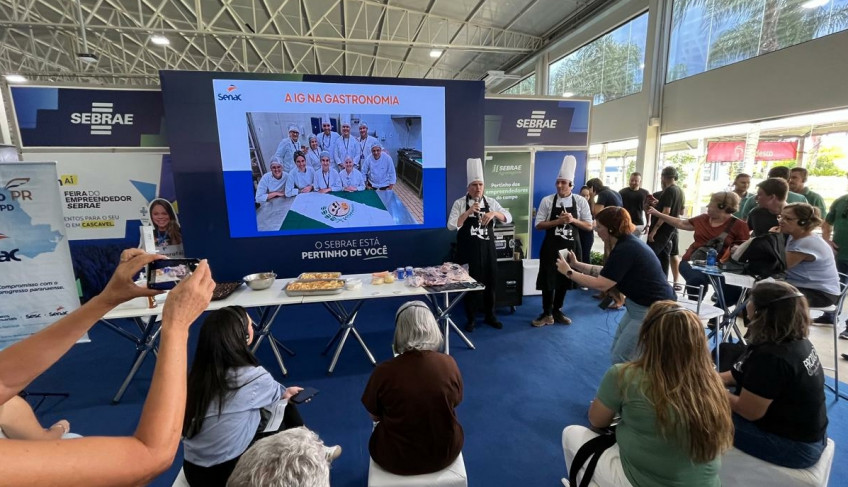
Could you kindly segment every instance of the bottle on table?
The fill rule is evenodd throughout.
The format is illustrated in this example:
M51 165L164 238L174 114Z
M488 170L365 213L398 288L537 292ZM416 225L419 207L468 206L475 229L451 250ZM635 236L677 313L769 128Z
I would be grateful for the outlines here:
M717 265L717 261L718 257L717 250L712 248L707 252L706 261L706 268L709 270L718 270Z

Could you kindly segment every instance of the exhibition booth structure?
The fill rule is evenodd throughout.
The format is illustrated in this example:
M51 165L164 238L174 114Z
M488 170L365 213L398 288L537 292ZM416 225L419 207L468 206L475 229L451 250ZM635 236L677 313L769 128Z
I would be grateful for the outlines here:
M0 248L9 258L0 284L8 289L52 288L31 269L63 276L63 299L45 299L36 291L27 293L32 300L66 312L103 289L123 248L140 246L173 258L209 258L217 282L236 282L249 273L270 272L289 277L305 272L375 273L451 262L456 233L445 228L449 205L466 193L466 159L484 155L485 195L499 200L515 217L514 223L494 229L502 277L498 285L503 307L521 304L524 259L537 257L542 236L531 227L537 203L556 189L551 182L566 154L578 160L576 187L583 185L591 101L511 97L485 98L483 82L163 71L160 90L92 89L49 86L11 86L9 92L24 160L4 165L1 194L18 214L32 215L36 205L7 184L23 169L42 167L40 195L52 191L51 226L54 262L44 255L15 251L27 245L21 238L39 218L2 219ZM6 346L51 322L52 316L20 301L3 316ZM108 322L110 327L136 343L136 366L156 347L155 308L110 316L137 318L140 335ZM356 311L325 304L340 323L339 350L350 333L367 349L352 325ZM281 303L266 303L259 307L260 323L270 325ZM455 304L445 295L433 302L447 329L447 311ZM333 298L311 298L320 301L354 301L347 293ZM232 285L238 297L255 292ZM280 366L284 370L277 342L271 341ZM4 304L21 294L0 294ZM275 290L289 281L278 279Z

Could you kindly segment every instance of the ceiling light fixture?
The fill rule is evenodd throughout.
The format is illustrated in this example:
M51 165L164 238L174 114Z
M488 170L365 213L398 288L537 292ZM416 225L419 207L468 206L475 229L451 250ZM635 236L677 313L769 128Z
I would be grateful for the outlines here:
M8 82L19 83L26 82L27 78L21 75L17 74L7 74L6 76L5 74L5 78Z
M77 56L78 59L86 63L96 63L98 59L95 53L78 53Z
M561 94L563 95L561 96L568 98L575 96L575 93L571 92L565 92Z
M150 41L154 44L163 46L165 45L169 45L170 41L165 37L161 35L155 35L151 36Z
M802 4L801 7L805 9L811 9L820 7L826 5L831 0L811 0Z
M441 56L443 52L441 49L432 49L429 54L431 56L429 57L437 58Z

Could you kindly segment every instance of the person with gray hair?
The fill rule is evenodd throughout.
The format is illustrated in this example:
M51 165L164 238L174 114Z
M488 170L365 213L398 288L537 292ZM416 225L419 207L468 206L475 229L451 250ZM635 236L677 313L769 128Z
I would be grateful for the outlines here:
M325 453L324 443L315 433L304 427L289 429L258 441L242 455L227 483L227 487L329 487L329 463Z
M395 318L395 332L392 347L397 356L376 366L362 395L362 402L376 424L369 442L369 450L372 460L385 470L396 475L415 475L431 473L444 469L453 463L461 452L464 441L463 430L457 419L455 409L463 399L463 380L454 358L437 351L442 347L443 339L435 318L427 305L421 301L410 301L400 307Z

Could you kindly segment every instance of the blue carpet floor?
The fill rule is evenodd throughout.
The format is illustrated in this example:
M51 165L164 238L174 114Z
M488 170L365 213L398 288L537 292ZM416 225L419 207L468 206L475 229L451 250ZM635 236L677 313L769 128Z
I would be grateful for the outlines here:
M513 315L502 309L503 330L496 330L484 325L469 336L477 348L471 351L453 334L451 338L451 353L459 364L465 382L464 399L457 412L466 436L463 452L471 486L560 486L559 479L566 475L561 445L561 430L568 424L587 424L586 412L598 384L609 363L608 351L621 311L602 312L587 292L569 292L564 312L575 320L572 326L554 325L535 330L528 323L540 312L540 297L527 297ZM274 325L274 334L298 355L284 358L290 376L283 378L266 343L261 346L258 355L265 367L286 385L312 385L321 391L314 401L299 408L307 425L318 432L327 444L341 444L345 452L332 466L331 477L332 486L366 486L368 469L368 440L372 424L359 400L372 368L358 344L350 338L331 377L326 373L331 358L320 353L338 326L320 304L284 308ZM31 391L69 391L69 399L48 399L37 413L46 425L67 417L74 432L86 435L129 435L135 429L152 373L153 359L148 359L118 405L109 404L127 372L134 349L132 344L99 324L91 330L92 343L76 345L71 352L29 387ZM357 319L357 326L378 361L389 359L394 311L403 301L388 299L367 301ZM844 445L848 445L848 401L835 402L828 390L829 435L837 445L830 485L839 485L848 475ZM182 463L181 451L170 469L151 485L170 486ZM188 349L194 349L195 329ZM456 319L461 327L465 319Z

